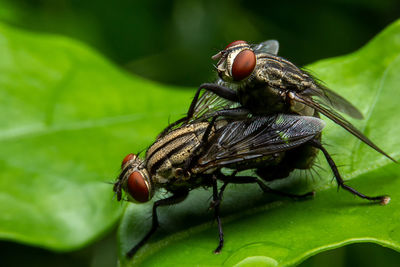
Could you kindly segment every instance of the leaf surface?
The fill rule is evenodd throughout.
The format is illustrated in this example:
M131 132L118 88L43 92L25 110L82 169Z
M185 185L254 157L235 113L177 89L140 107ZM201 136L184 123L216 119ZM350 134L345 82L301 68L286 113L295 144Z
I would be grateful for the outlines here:
M169 116L180 116L186 109L181 103L190 101L190 92L176 88L160 85L123 72L86 46L64 37L29 33L1 24L0 31L0 167L0 238L58 250L69 250L78 248L99 237L116 223L123 208L113 197L111 183L118 174L120 162L125 154L142 150L154 140L154 136L167 124Z

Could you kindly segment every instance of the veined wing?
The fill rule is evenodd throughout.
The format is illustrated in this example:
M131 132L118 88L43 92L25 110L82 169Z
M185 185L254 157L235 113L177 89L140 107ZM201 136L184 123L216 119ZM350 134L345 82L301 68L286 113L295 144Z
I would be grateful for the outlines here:
M276 40L268 40L258 44L251 45L251 47L255 54L263 53L267 53L275 55L277 55L279 50L279 42Z
M274 153L286 151L305 143L320 133L325 125L324 121L318 118L305 116L279 114L272 116L258 116L243 120L231 122L217 131L200 157L198 161L199 168L209 169L215 167L222 167L230 164L263 157Z
M216 111L235 108L240 106L240 102L233 102L217 95L212 92L205 90L200 97L195 107L193 116L189 122L196 121L200 119L208 118L213 115Z
M278 87L277 90L289 90L296 94L305 96L313 99L313 101L329 109L337 110L357 119L362 119L363 117L360 111L344 98L332 91L322 84L323 83L304 70L299 68L291 62L281 57L268 54L262 54L257 58L264 60L264 64L261 65L261 72L264 76L263 78L268 85L274 87ZM276 80L280 81L277 85Z
M157 137L160 138L166 135L166 134L179 127L186 124L199 122L208 120L215 115L216 112L221 110L234 109L241 106L239 102L231 101L217 95L212 92L207 90L203 90L200 96L196 102L194 108L192 116L188 118L187 116L180 119L167 126ZM223 116L218 116L217 120L223 119ZM217 82L223 82L222 80L218 80Z
M305 95L293 93L292 95L294 100L304 104L313 108L321 113L333 121L337 124L341 126L349 132L365 143L378 152L382 154L393 161L396 162L393 158L386 153L376 145L367 137L348 121L339 114L332 108L328 106L319 103L313 99Z
M344 98L336 93L325 86L316 78L307 72L303 70L304 76L307 78L312 78L314 81L314 86L308 88L304 90L301 94L311 96L315 102L319 103L319 104L324 106L329 109L333 109L339 111L357 119L363 119L362 113L352 104Z

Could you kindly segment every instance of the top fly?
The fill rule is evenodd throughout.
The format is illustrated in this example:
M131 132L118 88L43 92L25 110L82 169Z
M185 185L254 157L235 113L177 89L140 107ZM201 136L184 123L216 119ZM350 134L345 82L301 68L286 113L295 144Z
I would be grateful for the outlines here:
M376 145L367 137L337 112L342 112L356 119L364 118L360 111L344 98L329 89L307 72L299 68L289 61L277 55L280 46L277 41L271 40L255 45L249 45L246 41L239 40L231 43L211 58L217 60L216 69L219 77L215 83L205 83L200 86L193 100L186 117L171 125L165 132L175 125L184 122L192 121L197 118L227 115L232 118L237 118L246 116L250 113L254 115L268 115L280 113L319 117L320 112L365 143L391 160L396 161ZM221 110L232 110L228 113L224 111L222 115ZM207 91L200 95L203 89Z
M128 256L132 256L150 237L158 227L156 207L175 204L185 199L191 189L201 186L212 186L215 215L219 226L220 242L215 252L222 250L223 235L218 213L223 190L227 183L256 183L265 191L272 191L255 177L244 177L236 176L237 171L254 168L259 177L266 181L287 177L293 169L306 169L311 167L318 151L322 151L340 187L362 198L386 204L391 200L388 196L371 196L365 195L345 184L332 158L321 143L321 133L324 123L319 118L320 112L367 144L390 159L394 160L339 114L337 110L358 119L362 119L362 114L349 102L324 86L309 74L287 60L277 56L279 45L277 41L271 40L257 45L250 45L244 41L234 41L212 58L218 61L216 67L219 77L215 83L207 83L200 86L191 104L186 117L168 126L158 137L156 141L147 151L145 161L132 154L128 155L123 161L121 173L114 185L118 200L121 200L122 191L126 191L129 199L141 202L149 201L156 189L163 188L172 193L170 197L156 201L153 206L152 228L142 240L128 252ZM221 171L222 167L232 168L235 173L228 178ZM225 182L219 193L216 182L217 179ZM206 92L200 94L204 88Z

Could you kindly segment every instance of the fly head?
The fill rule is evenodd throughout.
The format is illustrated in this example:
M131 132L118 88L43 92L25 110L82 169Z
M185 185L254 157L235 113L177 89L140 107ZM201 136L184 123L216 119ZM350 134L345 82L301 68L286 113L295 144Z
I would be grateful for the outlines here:
M256 55L247 42L240 40L233 42L226 46L224 50L223 50L211 58L218 61L216 66L218 74L220 78L227 82L241 82L252 74L256 66Z
M154 194L154 189L149 175L143 163L145 162L136 155L134 154L128 154L123 160L121 166L121 172L117 180L114 184L114 189L113 189L117 196L118 201L120 201L122 197L122 190L126 192L128 197L128 200L132 202L138 202L142 203L150 200Z

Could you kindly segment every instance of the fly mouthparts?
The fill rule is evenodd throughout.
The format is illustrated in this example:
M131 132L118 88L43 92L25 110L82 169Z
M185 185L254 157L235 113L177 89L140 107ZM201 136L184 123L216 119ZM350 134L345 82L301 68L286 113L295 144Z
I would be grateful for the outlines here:
M222 56L222 52L221 51L211 57L212 60L219 60Z

